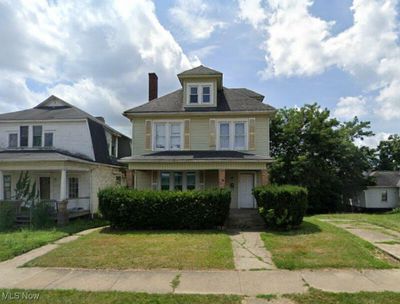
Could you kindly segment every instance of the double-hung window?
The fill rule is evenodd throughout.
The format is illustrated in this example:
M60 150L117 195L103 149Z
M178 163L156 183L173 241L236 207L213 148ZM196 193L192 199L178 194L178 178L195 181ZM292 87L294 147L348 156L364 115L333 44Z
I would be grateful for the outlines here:
M181 150L183 143L183 138L182 134L183 124L182 122L156 122L154 125L155 134L154 137L154 150Z
M188 104L190 105L205 104L211 104L213 103L212 96L212 85L210 84L190 84L188 87Z
M28 147L29 139L29 126L20 126L20 147Z
M218 127L218 149L223 150L247 150L248 135L247 126L247 121L225 121L223 122L219 122Z
M42 126L33 126L33 141L32 143L33 147L41 147L42 145Z
M17 148L18 146L18 134L16 133L10 133L8 137L8 147L11 148Z
M53 147L53 133L49 132L45 132L47 133L44 133L44 146L47 147Z

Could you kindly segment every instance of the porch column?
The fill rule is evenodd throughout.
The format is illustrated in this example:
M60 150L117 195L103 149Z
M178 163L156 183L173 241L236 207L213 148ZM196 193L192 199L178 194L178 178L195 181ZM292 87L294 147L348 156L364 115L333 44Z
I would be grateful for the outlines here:
M127 187L129 188L133 188L134 186L134 171L132 170L127 170L126 173L126 179Z
M4 175L2 170L0 170L0 201L3 200L4 200Z
M261 185L266 185L270 184L269 175L269 173L267 169L263 169L262 171L261 169L261 182L260 180Z
M63 170L61 170L60 188L60 202L66 199L67 199L67 172L64 168Z
M221 188L225 188L225 177L226 173L224 169L220 170L218 170L218 187Z

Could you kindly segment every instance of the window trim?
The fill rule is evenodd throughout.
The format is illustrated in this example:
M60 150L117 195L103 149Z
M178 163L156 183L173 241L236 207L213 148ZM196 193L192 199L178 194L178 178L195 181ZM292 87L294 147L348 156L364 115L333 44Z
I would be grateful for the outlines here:
M43 147L48 148L54 147L54 132L48 131L43 131ZM49 145L46 145L46 136L47 134L51 134L52 136L52 143L49 147Z
M36 148L41 147L43 147L43 136L44 132L43 127L42 125L32 125L32 147ZM39 127L41 128L40 141L40 145L35 145L34 141L35 137L35 133L34 132L35 128L38 128ZM39 137L39 135L36 136Z
M216 149L219 150L226 150L243 151L247 151L249 147L249 120L247 119L230 119L228 120L217 120L216 123ZM245 147L235 147L235 124L237 123L244 123ZM222 124L223 123L228 123L229 125L229 147L227 148L221 148L220 137L220 124Z
M198 83L192 82L190 82L186 84L186 105L191 106L211 106L215 104L214 99L214 83L210 82L202 82ZM192 87L196 87L197 89L198 102L196 103L192 103L190 102L191 90ZM203 87L210 87L210 102L204 102L203 99Z
M153 120L152 123L152 151L179 151L183 150L184 146L184 120ZM175 124L173 123L179 123L180 125L180 148L178 149L172 149L170 148L171 140L171 124ZM157 148L156 145L156 125L164 122L165 126L165 148Z
M19 128L19 133L18 146L21 147L25 148L29 147L29 129L30 129L29 125L20 125ZM21 129L23 128L27 128L27 133L26 137L27 141L27 144L22 146L21 141L22 134Z

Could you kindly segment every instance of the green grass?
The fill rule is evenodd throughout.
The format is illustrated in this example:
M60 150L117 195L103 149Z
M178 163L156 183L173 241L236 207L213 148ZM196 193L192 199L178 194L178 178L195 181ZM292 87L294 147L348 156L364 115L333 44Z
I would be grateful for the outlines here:
M104 225L107 223L101 220L100 220L76 220L64 227L39 230L21 229L13 231L0 232L0 262L14 257L23 253L44 245L71 234L87 229Z
M181 231L177 232L171 231L140 231L128 232L114 231L110 229L104 229L88 235L70 243L65 244L46 254L28 263L27 266L61 267L72 267L102 269L158 269L162 268L175 269L234 269L232 246L228 235L222 232L212 231Z
M355 236L344 230L327 223L321 222L314 218L306 218L299 229L285 232L265 232L260 235L267 249L271 251L273 260L278 268L289 269L302 269L309 268L313 269L322 268L355 268L360 269L364 268L381 269L397 267L399 264L388 259L371 244Z
M400 303L400 293L388 292L370 292L348 293L335 293L325 292L313 289L310 289L310 292L304 294L288 295L284 296L292 300L297 304L396 304Z
M119 292L88 292L72 290L10 290L0 289L0 303L19 304L27 303L48 304L61 304L68 303L91 304L95 303L98 304L156 304L212 304L241 304L241 296L223 295L188 295L166 294L151 294L141 293ZM6 295L13 295L17 294L21 296L24 294L38 294L39 296L38 300L8 300L3 297Z
M400 213L387 213L376 213L372 214L360 213L335 214L327 214L315 216L318 218L331 219L337 219L342 220L340 219L354 220L358 222L362 222L377 225L386 228L395 230L400 232Z

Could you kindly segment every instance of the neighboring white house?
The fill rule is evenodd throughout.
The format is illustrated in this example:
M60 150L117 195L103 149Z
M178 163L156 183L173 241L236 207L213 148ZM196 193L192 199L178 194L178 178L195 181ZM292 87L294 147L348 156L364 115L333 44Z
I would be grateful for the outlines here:
M16 112L0 114L0 200L6 200L13 199L17 182L21 172L28 171L31 178L36 182L40 198L44 200L61 201L68 198L68 209L81 212L85 211L96 212L98 208L97 192L107 186L125 183L125 167L116 160L131 154L131 144L129 138L107 125L102 117L95 117L52 95L34 108Z
M354 202L353 206L365 209L391 209L395 208L400 207L400 172L394 171L373 171L369 176L373 178L374 182L374 186L368 186L366 190L363 190L358 197L358 200Z

